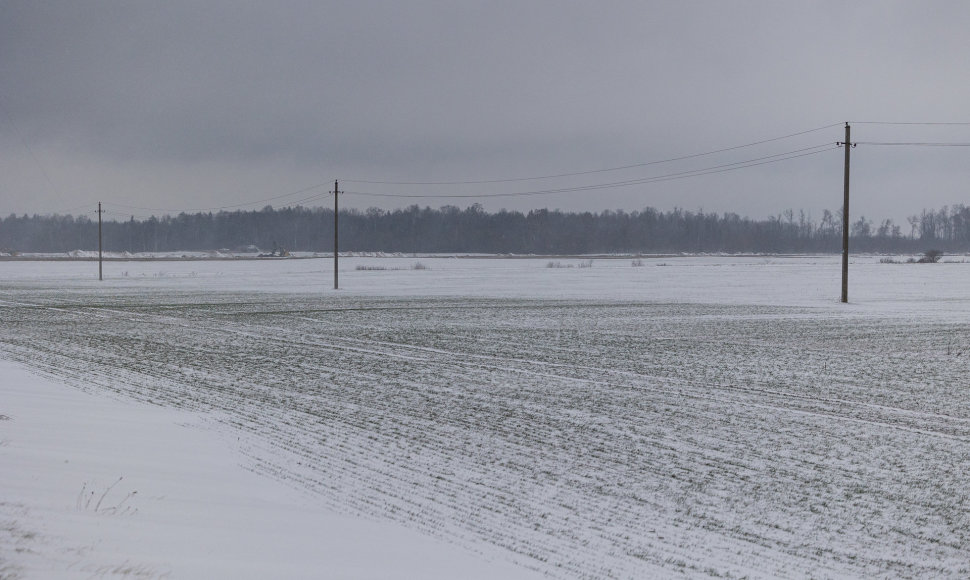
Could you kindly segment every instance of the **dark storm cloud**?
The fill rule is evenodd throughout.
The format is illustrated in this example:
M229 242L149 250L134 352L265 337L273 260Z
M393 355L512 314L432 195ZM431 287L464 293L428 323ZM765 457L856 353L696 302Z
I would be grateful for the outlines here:
M9 108L24 116L24 123L42 128L42 138L75 138L110 155L171 156L176 158L292 156L316 162L328 158L410 148L432 154L438 141L452 141L442 149L450 153L454 144L506 140L509 128L517 134L553 129L564 122L549 109L565 109L584 92L568 85L592 82L568 52L551 55L543 52L562 49L562 42L543 43L543 19L532 15L529 28L513 35L505 26L524 14L515 2L505 10L457 9L448 3L413 10L408 3L324 5L320 3L247 6L241 3L193 2L143 6L72 3L46 4L38 11L14 10L4 22L20 34L7 36L11 57L4 66L4 77L17 80L6 96ZM565 87L549 79L562 73L575 74Z
M616 166L711 150L847 120L965 120L968 7L961 3L825 2L300 2L262 3L208 2L6 2L0 5L0 145L8 154L0 194L13 211L58 211L78 195L110 195L136 205L192 208L256 200L336 177L406 180L452 180L541 175ZM682 206L762 215L788 208L834 208L840 203L841 157L837 153L714 177L584 195L501 200L501 205L602 209L607 207ZM870 185L882 197L872 210L917 211L921 206L953 202L959 154L948 151L932 190L950 193L913 199L904 156L864 153L893 163L859 160ZM791 141L711 161L712 165L840 139L838 127ZM557 186L611 181L682 169L664 167L559 180ZM856 134L915 135L916 127L856 127ZM518 191L554 185L527 183L487 191ZM347 201L361 205L379 202L372 198ZM966 131L943 137L968 140Z

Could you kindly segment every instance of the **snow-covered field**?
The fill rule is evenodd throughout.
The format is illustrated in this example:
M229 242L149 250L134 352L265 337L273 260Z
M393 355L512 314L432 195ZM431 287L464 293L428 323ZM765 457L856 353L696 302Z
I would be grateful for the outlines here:
M332 261L107 262L102 283L92 262L0 262L0 415L0 533L0 574L51 577L51 570L90 575L234 577L235 566L261 578L277 564L287 577L510 577L511 571L567 578L718 577L968 577L970 567L970 263L882 264L874 257L853 258L849 304L839 304L839 257L693 257L595 260L590 268L581 259L342 258L339 292L332 289ZM189 537L200 523L215 547ZM92 507L112 482L123 476L97 509ZM357 546L321 554L318 545ZM83 459L63 464L65 448Z

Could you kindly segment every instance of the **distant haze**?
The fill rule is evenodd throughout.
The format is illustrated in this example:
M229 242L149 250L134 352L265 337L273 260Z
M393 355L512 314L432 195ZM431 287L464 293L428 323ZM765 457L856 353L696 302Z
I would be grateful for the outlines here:
M478 202L488 210L547 208L585 210L659 208L733 212L757 218L803 208L815 218L842 205L842 123L852 121L854 142L969 143L970 125L868 124L856 122L969 122L966 55L970 53L970 4L963 2L563 2L541 1L438 2L93 2L12 0L0 3L0 213L86 213L102 200L112 219L185 211L333 204L328 192L340 178L344 207L465 206ZM853 217L904 219L922 209L970 202L966 185L970 147L860 146L852 151ZM682 161L548 179L504 181L635 165L743 145L806 131L798 136ZM704 176L580 191L540 193L715 168L717 172ZM724 172L729 164L798 151L818 154ZM360 182L497 181L477 184L405 185ZM387 197L424 194L471 196L451 198Z

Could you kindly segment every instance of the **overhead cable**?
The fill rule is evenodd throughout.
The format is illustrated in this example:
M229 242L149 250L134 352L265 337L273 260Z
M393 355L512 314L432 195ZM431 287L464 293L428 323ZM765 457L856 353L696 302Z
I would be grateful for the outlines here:
M841 126L841 122L781 136L715 150L665 159L607 168L557 174L527 177L456 181L388 181L357 179L341 179L342 182L351 183L393 185L472 185L502 183L539 180L578 176L599 173L611 172L655 165L702 157L777 141Z
M596 190L674 180L726 172L813 155L837 149L833 144L826 144L744 161L675 173L622 181L543 190L482 194L484 193L462 194L402 194L354 191L345 191L346 194L370 197L395 198L437 198L435 199L521 197Z
M970 122L902 122L880 121L849 121L848 124L890 125L911 125L934 126L966 126L970 125Z
M957 142L953 143L943 142L873 142L859 141L854 144L861 145L892 146L913 146L936 147L965 147L970 146L970 143L964 142Z
M307 192L328 185L328 183L321 183L292 192L264 199L242 203L213 207L188 209L154 208L104 202L109 205L117 207L148 211L171 212L171 213L184 212L194 212L217 211L248 206L273 201ZM301 203L308 200L325 196L327 194L321 194L316 196L312 196L306 200L300 200L293 203Z

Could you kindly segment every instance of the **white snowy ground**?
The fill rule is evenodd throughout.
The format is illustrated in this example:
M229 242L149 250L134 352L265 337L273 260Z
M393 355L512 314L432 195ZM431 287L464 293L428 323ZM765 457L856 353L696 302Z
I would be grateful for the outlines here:
M838 257L677 258L596 260L590 269L577 259L342 258L341 290L333 291L330 260L250 262L110 262L100 283L92 262L0 262L0 376L0 577L130 577L507 578L544 573L553 577L910 577L970 575L970 364L970 264L904 265L854 258L848 306L840 304Z
M142 405L81 391L27 371L19 363L0 361L0 578L298 578L384 579L391 578L539 578L526 569L495 561L393 524L340 515L314 505L313 499L243 468L244 460L230 442L200 427L200 417L193 413Z

